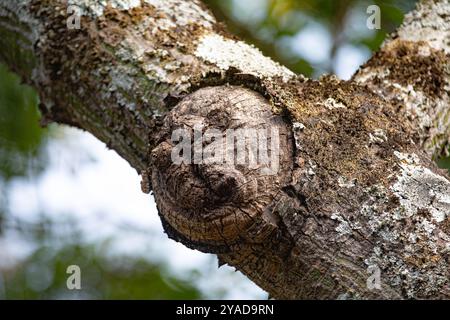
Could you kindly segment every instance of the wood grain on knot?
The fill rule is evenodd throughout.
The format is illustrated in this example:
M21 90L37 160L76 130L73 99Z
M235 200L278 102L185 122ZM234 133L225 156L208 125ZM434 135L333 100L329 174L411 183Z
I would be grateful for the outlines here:
M292 165L292 146L290 132L287 125L281 117L273 114L269 102L256 92L241 87L229 86L203 88L184 98L166 117L159 144L152 152L152 185L154 186L156 202L167 233L173 238L191 247L205 251L214 252L230 250L241 242L261 242L276 229L276 221L271 210L276 195L289 178ZM257 160L262 152L268 155L278 155L276 161L278 170L268 173L273 167L273 162L258 162L250 165L251 138L242 134L246 132L267 132L267 144L260 150L260 144L257 148ZM173 132L189 132L191 162L175 163L173 158L174 148L183 141L173 141ZM222 154L221 160L211 161L203 152L203 160L196 162L195 147L201 146L204 153L213 142L217 142L221 151L212 155ZM244 163L237 161L239 139L245 142L246 159ZM222 142L218 143L218 138L208 138L206 134L212 130L222 137ZM278 146L273 141L273 131L277 134ZM235 135L231 140L227 140L231 132ZM225 155L233 155L227 161Z

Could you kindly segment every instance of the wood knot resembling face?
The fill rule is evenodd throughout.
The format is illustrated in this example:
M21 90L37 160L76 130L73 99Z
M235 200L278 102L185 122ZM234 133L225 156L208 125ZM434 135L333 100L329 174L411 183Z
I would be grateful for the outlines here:
M292 139L287 125L281 117L273 114L270 104L259 93L241 87L225 86L203 88L183 99L166 117L159 144L151 153L152 179L157 205L167 232L172 237L204 251L212 251L211 247L224 246L228 247L240 240L245 239L248 232L263 214L268 212L276 194L289 177L292 165ZM252 229L252 237L259 232Z

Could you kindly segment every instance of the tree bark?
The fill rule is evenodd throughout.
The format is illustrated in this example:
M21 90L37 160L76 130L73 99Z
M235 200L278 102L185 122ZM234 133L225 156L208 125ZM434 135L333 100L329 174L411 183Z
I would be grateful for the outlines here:
M449 74L450 4L446 1L425 1L406 17L404 23L373 58L347 82L328 75L317 81L298 76L264 56L256 49L230 36L200 2L183 0L113 0L101 2L88 0L0 0L0 59L39 91L44 123L52 121L78 127L91 133L115 150L143 175L144 189L153 189L162 223L168 236L192 248L218 254L219 262L233 265L275 298L397 298L450 298L449 271L450 234L450 184L448 176L432 162L432 158L447 152L449 140ZM205 163L175 165L170 157L175 147L170 135L177 129L190 129L201 124L204 129L276 128L279 133L279 146L268 151L280 151L278 175L262 174L266 166L253 168ZM72 18L68 5L82 9L80 29L69 29L66 22ZM380 287L370 285L374 269L380 272Z

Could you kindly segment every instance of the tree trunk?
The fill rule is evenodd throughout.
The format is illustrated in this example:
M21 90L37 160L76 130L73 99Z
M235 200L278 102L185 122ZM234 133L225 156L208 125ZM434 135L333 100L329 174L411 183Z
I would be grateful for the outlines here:
M431 161L448 150L450 126L449 100L450 8L448 1L425 1L406 17L404 23L371 60L357 72L351 81L341 81L330 75L315 81L298 76L264 56L256 49L230 36L200 2L183 0L111 0L102 2L87 0L0 0L0 59L39 91L44 124L52 121L78 127L91 133L115 150L143 175L143 190L153 190L162 222L168 236L192 248L218 254L219 262L234 266L275 298L450 298L449 271L450 234L450 184L448 176ZM213 142L195 140L195 126L205 129L269 129L278 133L271 141L268 154L279 154L276 174L268 174L268 163L251 168L227 163L221 165L205 162L176 164L170 159L177 147L171 136L177 129L184 129L194 136L193 147ZM81 12L80 28L72 30L75 14L79 8Z

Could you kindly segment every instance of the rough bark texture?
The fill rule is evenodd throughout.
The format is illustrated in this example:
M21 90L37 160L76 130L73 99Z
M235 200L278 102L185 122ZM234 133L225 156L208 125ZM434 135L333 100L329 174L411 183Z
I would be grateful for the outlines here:
M64 123L89 131L114 149L151 182L164 228L170 237L190 247L218 254L219 262L233 265L276 298L449 298L450 208L450 182L444 172L436 168L431 159L449 149L449 60L450 6L448 1L425 2L407 16L403 25L371 60L348 82L329 76L313 81L296 75L262 55L254 48L231 37L199 2L180 0L113 0L101 2L86 0L22 0L16 1L0 0L0 58L40 92L44 121ZM250 171L244 167L186 164L176 165L169 160L172 149L171 133L178 128L191 128L197 124L220 129L274 127L280 131L280 170L278 175L262 175L263 166ZM84 9L80 30L69 30L66 26L68 2ZM381 290L367 287L368 268L381 269Z
M419 5L418 10L406 15L403 25L388 39L381 50L367 63L357 73L352 79L367 86L401 110L418 127L421 137L420 141L426 151L431 155L435 157L444 155L449 157L450 129L450 110L449 106L450 76L449 56L450 52L450 30L449 3L445 1L425 1Z

